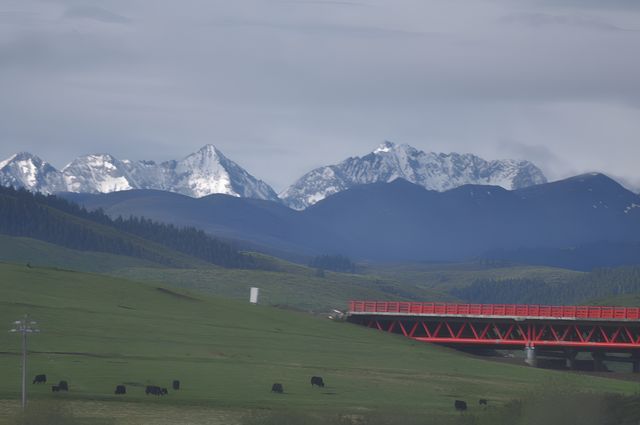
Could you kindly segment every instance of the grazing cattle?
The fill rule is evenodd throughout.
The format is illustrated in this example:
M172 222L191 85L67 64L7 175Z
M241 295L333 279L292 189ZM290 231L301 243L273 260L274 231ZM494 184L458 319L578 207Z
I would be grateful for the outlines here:
M46 375L44 374L39 374L34 377L33 384L35 384L46 383L47 381Z
M63 380L59 382L58 386L60 391L68 391L68 382Z
M149 394L158 396L162 396L163 394L162 388L161 388L157 386L156 386L151 385L147 386L145 391L146 395L150 395Z
M487 399L479 399L479 405L483 406L487 406L488 404L488 403Z
M53 393L54 392L58 392L60 391L59 386L55 385L52 385L51 389Z
M162 395L167 395L168 393L168 392L167 388L163 388L165 387L161 388L161 391Z
M459 400L455 400L454 406L457 411L463 412L467 410L467 404L465 401Z
M180 388L180 381L178 380L173 380L172 385L173 390L179 390Z
M274 392L282 394L283 392L283 385L280 383L274 383L272 386L272 387L271 391Z
M117 385L114 393L117 395L126 394L126 386L124 385Z
M312 387L315 386L324 387L325 385L322 377L318 376L313 376L311 379L311 383Z

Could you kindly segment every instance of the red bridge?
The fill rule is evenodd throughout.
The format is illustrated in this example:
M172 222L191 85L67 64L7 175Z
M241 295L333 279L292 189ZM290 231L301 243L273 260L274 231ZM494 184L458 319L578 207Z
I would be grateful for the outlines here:
M400 334L415 340L456 346L498 348L526 348L529 363L536 364L535 349L560 352L569 359L574 358L577 351L591 351L595 357L603 358L605 353L621 352L632 354L634 369L640 371L640 308L585 306L557 306L502 304L467 304L400 302L353 301L349 303L348 321L384 331Z

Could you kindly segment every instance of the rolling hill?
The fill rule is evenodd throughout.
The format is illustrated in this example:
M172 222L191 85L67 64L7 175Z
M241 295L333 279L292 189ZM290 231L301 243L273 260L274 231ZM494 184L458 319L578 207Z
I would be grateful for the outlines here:
M89 274L16 265L0 264L0 322L9 323L27 313L38 322L42 332L30 338L30 374L46 373L50 381L68 380L70 389L69 394L52 394L47 386L30 386L31 397L92 401L92 415L118 415L118 408L140 410L151 404L166 412L173 406L185 416L191 411L184 406L211 407L238 412L256 409L321 410L325 412L420 412L431 417L454 413L451 406L454 399L488 398L497 405L534 389L548 386L551 382L592 391L632 393L637 384L574 374L560 373L476 359L444 348L413 342L403 338L356 326L293 312L171 289L166 287ZM17 399L19 388L19 337L0 332L0 399ZM182 389L160 399L144 396L143 386L147 384L167 385L174 379L181 379ZM323 391L309 386L310 375L322 375L328 385ZM119 398L113 394L115 384L128 384L128 395ZM286 388L284 396L269 392L272 382L282 382ZM131 414L117 423L128 423L135 415ZM124 405L123 401L137 402L139 407Z

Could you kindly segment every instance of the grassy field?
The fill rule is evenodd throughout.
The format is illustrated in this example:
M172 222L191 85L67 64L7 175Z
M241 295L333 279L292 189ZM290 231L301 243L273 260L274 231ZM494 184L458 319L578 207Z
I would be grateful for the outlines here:
M106 274L141 281L146 281L228 298L247 299L250 286L261 287L261 298L266 304L284 306L307 311L329 311L334 308L345 308L349 299L434 300L451 300L450 296L410 284L401 284L392 280L372 276L327 272L323 278L317 277L314 269L259 254L253 254L261 263L268 264L272 271L229 269L203 263L193 268L171 268L140 259L103 253L73 250L33 239L9 237L0 235L0 261L19 263Z
M475 400L487 397L492 405L498 405L512 398L553 385L593 391L630 393L637 390L637 384L576 374L561 373L480 360L443 348L414 342L401 337L291 311L163 288L105 276L0 263L0 323L9 324L26 313L39 322L42 333L30 337L30 376L45 372L50 381L68 380L70 388L69 394L52 394L48 386L29 384L30 395L37 399L53 398L73 401L84 407L86 416L121 416L108 413L125 409L142 410L116 419L119 424L147 423L140 418L150 405L170 410L169 416L212 409L218 412L246 412L258 409L352 412L402 411L433 415L451 415L453 399ZM0 331L0 399L17 400L19 388L19 338L14 334ZM144 385L155 384L168 387L172 379L180 379L184 388L161 399L144 395ZM311 375L322 375L328 385L324 389L310 388L309 379ZM119 383L127 383L129 394L115 397L112 390ZM271 394L270 389L273 382L283 382L285 394ZM2 406L7 412L17 406L6 400ZM85 408L95 402L95 408Z
M626 294L612 297L600 298L591 301L589 304L593 305L606 306L615 306L636 307L640 306L640 294Z
M571 270L544 266L486 264L471 262L467 263L421 263L399 264L371 264L362 267L364 274L378 277L382 279L391 280L404 284L411 285L431 290L443 292L452 288L467 286L478 280L530 279L535 280L542 280L549 283L561 283L568 282L577 277L584 275L585 273Z

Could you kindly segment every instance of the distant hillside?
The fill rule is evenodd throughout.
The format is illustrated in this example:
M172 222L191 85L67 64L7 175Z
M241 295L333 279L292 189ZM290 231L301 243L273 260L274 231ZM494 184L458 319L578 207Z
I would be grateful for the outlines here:
M219 195L196 199L155 191L135 191L98 195L65 195L91 209L101 208L112 217L134 215L142 215L158 220L197 227L215 235L242 240L266 252L276 252L292 257L342 254L358 261L365 260L391 262L422 261L457 261L478 258L496 258L535 264L554 265L589 270L596 267L640 264L635 243L640 243L640 196L627 190L603 174L588 174L560 181L511 191L495 186L466 185L444 192L431 191L403 180L358 186L331 196L302 211L294 211L274 202L251 200ZM560 262L552 253L572 249L575 256ZM617 247L616 256L605 255L612 245ZM574 248L591 246L594 250Z
M90 212L62 199L9 188L0 187L0 234L34 238L72 249L102 252L143 259L172 267L181 267L197 265L198 260L227 267L252 267L256 265L252 257L242 254L229 244L216 239L195 228L179 228L138 217L111 219L100 211Z
M196 199L182 195L158 190L136 190L97 195L87 194L63 193L58 196L82 205L90 210L101 209L112 218L133 216L144 216L161 222L172 223L181 226L194 226L218 237L241 241L243 245L254 249L306 263L311 256L338 253L333 247L340 244L341 238L331 232L328 226L309 220L300 212L292 210L280 203L217 194Z
M580 274L561 282L551 282L539 277L530 277L493 279L481 278L477 279L469 285L450 289L449 293L453 296L468 302L481 303L513 303L561 305L566 304L582 304L591 302L598 299L609 300L616 306L618 301L626 298L635 299L640 292L640 267L622 267L614 268L599 269L589 273Z

